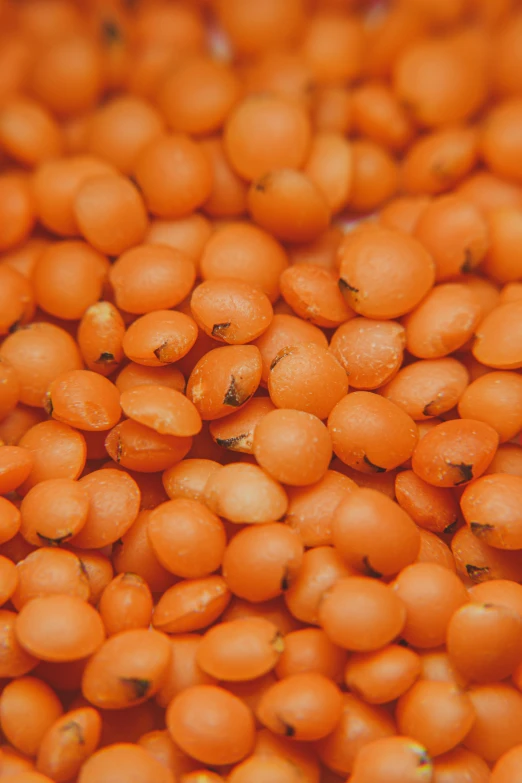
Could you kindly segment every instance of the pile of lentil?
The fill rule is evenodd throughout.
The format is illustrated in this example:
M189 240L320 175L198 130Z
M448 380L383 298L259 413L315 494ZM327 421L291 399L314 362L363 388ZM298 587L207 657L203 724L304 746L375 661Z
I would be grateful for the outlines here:
M516 0L0 0L0 783L522 783L522 9Z

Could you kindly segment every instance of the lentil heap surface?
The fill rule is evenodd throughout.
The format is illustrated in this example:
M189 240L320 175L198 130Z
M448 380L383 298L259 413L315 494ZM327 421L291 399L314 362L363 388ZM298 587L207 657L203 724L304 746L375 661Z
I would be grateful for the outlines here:
M522 783L522 9L514 0L0 0L0 734L0 783Z

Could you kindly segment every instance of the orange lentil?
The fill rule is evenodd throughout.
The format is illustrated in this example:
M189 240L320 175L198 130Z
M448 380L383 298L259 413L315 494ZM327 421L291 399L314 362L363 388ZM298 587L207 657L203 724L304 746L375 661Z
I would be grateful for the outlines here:
M332 455L332 438L330 432L317 416L300 410L279 408L266 414L256 427L254 432L253 453L260 466L278 481L295 486L303 486L320 480L327 471ZM298 456L296 462L292 461Z
M147 216L143 200L139 192L129 179L122 176L108 175L89 179L79 187L74 199L74 213L81 233L88 242L97 250L108 255L117 255L143 241L147 227Z
M9 745L2 745L2 772L3 776L18 775L22 773L28 774L33 772L34 767L32 759L18 751ZM42 780L37 779L35 783L42 783Z
M128 777L137 775L142 783L174 783L174 776L168 769L143 748L131 743L117 742L106 746L91 755L82 767L78 779L79 783L109 783L116 775Z
M20 506L21 520L20 532L25 539L34 546L57 545L68 541L79 532L86 522L89 511L89 495L80 482L67 478L54 478L42 481L31 488L25 496Z
M297 315L320 327L336 327L353 317L353 311L346 303L337 284L336 276L331 271L312 264L302 264L296 263L283 272L280 279L281 291L283 297Z
M233 463L212 472L203 490L202 499L215 513L234 523L247 523L252 524L270 522L281 518L287 509L288 501L285 491L275 479L257 465Z
M89 370L105 376L110 375L121 362L123 358L122 342L125 331L125 325L121 314L113 304L107 301L99 301L86 309L82 316L78 327L77 340L82 357Z
M0 700L0 721L4 735L16 749L30 756L35 756L38 751L40 744L48 728L61 716L63 709L57 696L51 688L44 682L34 677L23 677L8 684L2 692Z
M232 279L213 279L202 283L193 290L190 303L191 313L199 327L207 334L219 341L231 344L244 344L258 338L269 325L273 314L271 305L265 294L248 283Z
M471 698L451 683L427 681L419 681L406 693L399 698L396 715L398 728L401 734L411 737L424 745L432 757L448 751L457 746L469 732L475 719L475 712Z
M330 349L347 373L350 385L356 389L371 390L381 387L394 376L402 363L405 340L405 332L403 327L395 321L381 321L359 317L351 319L339 327L333 335L330 342Z
M501 473L522 476L521 467L522 447L512 443L506 443L499 446L495 455L485 474L492 473Z
M363 28L359 20L345 13L330 12L326 10L315 14L309 21L302 43L302 54L311 69L315 81L321 84L335 84L356 79L362 70L365 39Z
M283 348L273 360L268 380L268 388L271 400L279 408L292 408L310 413L324 420L334 407L348 392L348 376L332 354L323 348L312 343Z
M334 683L323 675L315 672L307 672L288 676L275 684L264 693L256 711L257 718L275 733L308 741L321 739L332 731L339 720L342 710L342 694Z
M12 597L12 602L15 608L19 611L33 598L54 594L63 594L76 596L86 601L91 597L91 590L90 585L79 558L71 552L57 547L43 547L32 552L19 562L17 567L18 577L18 583Z
M283 594L290 587L302 564L304 547L295 531L280 523L251 525L239 531L231 540L225 550L222 565L223 578L233 594L255 603L265 601ZM248 577L254 571L257 576L254 584Z
M406 470L397 474L395 481L395 491L398 504L409 514L417 525L424 529L435 533L452 532L457 524L459 516L459 510L458 503L451 491L444 487L434 486L421 478L412 470Z
M39 307L48 313L62 319L79 320L87 309L101 298L103 288L109 269L109 265L106 258L85 243L77 241L54 243L43 250L36 263L31 277L36 301Z
M472 348L473 356L481 363L496 369L517 369L522 366L522 353L520 349L519 324L519 314L522 309L522 303L518 300L497 305L481 322L475 332L475 338Z
M196 657L197 663L203 671L219 680L246 681L263 675L275 666L284 647L284 641L277 629L271 622L259 617L250 617L224 622L206 631L197 650Z
M417 307L405 316L403 323L406 329L406 347L413 356L424 359L432 359L444 357L463 346L474 333L480 333L483 327L479 324L481 313L479 304L471 289L460 283L443 283L434 287Z
M139 97L128 95L113 98L97 109L89 118L87 124L85 146L86 151L113 165L124 174L130 174L141 150L153 139L162 133L164 126L163 119L154 107Z
M288 265L287 254L281 245L268 233L250 223L233 222L224 226L211 237L205 245L200 264L201 277L205 280L213 280L225 278L233 278L246 282L265 293L272 303L278 298L280 285L279 278Z
M444 38L426 37L405 48L397 60L393 75L393 86L398 100L409 108L414 120L423 126L436 127L453 124L470 118L481 106L486 96L486 80L484 70L475 54L458 45L456 39Z
M4 543L13 539L20 529L21 523L21 515L19 509L11 501L4 497L0 497L0 543Z
M15 624L16 637L24 649L44 660L55 662L74 661L92 654L103 642L105 635L103 624L99 615L91 606L79 597L63 594L41 596L34 598L22 608L17 617Z
M325 196L309 176L302 172L289 168L274 168L252 182L247 196L248 208L255 223L265 230L272 233L278 240L290 242L304 242L313 240L327 228L330 220L330 208Z
M211 194L212 184L212 173L209 161L200 146L188 136L182 133L161 136L149 142L139 154L134 167L134 174L147 208L152 214L162 218L179 218L191 214L195 209L203 204Z
M23 495L34 486L44 480L59 478L75 479L79 478L85 464L86 454L86 443L82 434L67 424L56 421L44 421L31 427L19 440L19 445L25 448L32 458L31 470L26 478L18 488L18 493Z
M431 257L417 240L405 234L378 226L372 226L354 231L346 235L339 248L338 254L340 262L340 287L348 303L359 315L379 319L395 318L408 312L422 300L432 287L435 277L435 269Z
M31 452L19 446L0 446L0 493L4 495L17 489L28 477L33 467L33 458Z
M407 513L382 493L368 488L357 488L340 502L333 514L332 521L332 543L346 564L368 575L379 578L383 575L389 577L414 562L419 552L420 538L417 527Z
M478 682L495 682L504 679L513 673L519 661L519 654L522 644L522 623L520 615L508 607L491 604L478 603L473 602L460 607L453 615L448 625L446 643L448 653L457 670L463 672L468 679Z
M522 380L518 374L514 372L499 371L489 373L473 381L464 392L459 403L459 413L462 418L469 418L483 421L493 427L498 433L500 442L510 441L522 428L522 419L517 418L522 396Z
M207 459L186 459L178 464L173 466L165 471L162 476L162 480L165 490L170 498L184 497L196 500L201 500L204 495L206 485L212 474L221 469L221 465L217 462Z
M179 250L158 245L146 244L136 246L120 255L109 271L109 279L114 291L115 301L118 308L130 313L141 314L158 310L165 310L175 307L190 293L195 279L195 270L192 261Z
M451 356L438 359L426 359L412 363L401 369L393 379L380 389L380 393L387 399L393 402L401 408L415 420L422 420L426 418L438 416L452 409L466 393L469 379L468 373L465 367ZM477 418L472 415L465 418Z
M183 580L178 582L163 593L155 608L152 623L154 627L167 633L188 633L208 627L223 613L231 598L231 593L224 579L216 574L199 579Z
M131 419L152 428L160 434L174 435L183 437L195 435L201 430L201 419L195 407L181 392L171 388L157 384L141 385L122 392L120 402L123 412Z
M311 136L310 124L305 111L296 103L282 97L264 94L247 97L233 109L225 125L223 139L225 152L232 166L238 174L248 180L255 180L272 170L300 168L304 162L310 146Z
M428 194L433 195L445 192L456 186L472 169L478 157L478 136L473 128L465 126L456 126L433 131L413 142L403 160L401 168L401 183L408 194Z
M261 377L261 357L258 349L252 345L231 345L208 351L196 364L190 375L187 385L187 396L194 404L203 420L213 420L227 415L248 402L258 387Z
M237 762L248 755L254 745L254 720L251 711L238 698L221 687L210 685L195 685L178 694L169 705L166 716L167 727L176 743L194 758L207 764L224 764Z
M5 335L28 323L34 315L35 307L35 298L31 286L21 273L4 264L0 266L0 283L1 287L0 300L1 311L0 322L0 334Z
M390 88L382 83L371 81L353 91L352 103L353 122L356 129L361 135L394 151L401 151L411 139L412 133L411 123L405 110L397 100Z
M173 131L196 135L203 135L219 130L239 97L240 89L239 82L231 67L227 64L204 57L194 57L170 72L165 78L158 93L158 104L167 123Z
M376 650L394 640L401 632L406 621L406 606L396 593L386 585L366 577L347 577L339 580L326 591L319 607L319 620L322 627L333 642L346 649L356 651L369 651Z
M99 708L110 709L126 708L143 702L158 691L165 676L170 661L171 651L167 635L148 628L137 628L118 632L111 636L96 650L87 663L82 679L82 694L90 703Z
M373 142L362 139L352 142L352 182L348 200L350 208L358 212L369 212L384 204L396 193L399 182L399 169L392 155L380 145Z
M61 132L58 124L50 112L36 101L26 98L14 97L4 103L0 115L0 147L14 159L24 165L33 166L47 159L59 156L63 147Z
M465 484L481 475L486 469L493 458L498 445L498 435L490 425L470 419L457 420L459 419L437 425L421 439L413 451L412 464L414 472L421 478L434 486L445 487L453 487Z
M345 668L344 677L346 684L351 691L357 694L369 704L381 704L389 702L397 698L409 690L419 676L421 669L421 661L419 655L412 650L401 646L392 644L385 647L375 652L353 653L348 660Z
M79 351L74 340L64 329L49 323L33 322L7 336L0 347L0 358L8 361L13 367L20 383L20 401L26 405L41 407L49 385L59 373L80 369L83 365Z
M460 272L465 273L473 271L485 257L489 247L488 227L484 218L473 204L456 195L443 195L431 200L421 213L415 228L415 235L433 257L436 267L436 281L447 280Z
M346 396L334 407L328 419L328 428L331 434L334 453L347 465L365 473L382 472L395 468L411 456L417 443L417 431L414 421L394 403L384 398L366 391L357 391Z
M195 343L197 335L197 325L189 316L176 311L164 310L158 310L146 314L135 320L129 327L124 335L122 345L124 353L130 360L142 365L153 367L160 367L176 361L185 356Z
M149 515L147 532L149 539L159 561L166 569L183 578L197 578L206 576L216 570L221 563L226 544L224 528L219 518L198 501L186 498L178 498L159 505Z
M433 768L436 782L438 778L443 783L446 776L470 775L474 783L487 783L490 779L490 768L480 755L471 752L462 747L458 747L453 750L434 759Z
M144 579L137 574L123 573L114 578L103 591L99 604L99 611L105 627L106 633L110 636L123 631L149 626L153 607L152 597L148 586Z
M31 80L33 93L52 111L60 115L73 115L92 108L99 97L102 85L102 60L97 46L81 34L52 42L40 55L38 68L33 71ZM57 89L58 84L62 85Z
M444 642L448 625L455 611L467 602L466 589L459 578L448 569L434 563L417 563L408 566L400 572L391 586L406 608L406 618L402 633L403 638L409 643L418 648L436 647Z
M521 522L518 511L518 496L522 489L522 480L517 475L501 474L490 474L473 483L463 494L461 500L461 507L463 515L473 534L489 545L502 549L518 549Z
M95 709L88 707L84 707L64 714L52 724L43 736L38 751L36 766L39 772L47 774L59 783L62 783L79 772L82 765L96 750L99 742L101 731L101 717Z
M502 550L492 547L474 535L468 526L464 526L455 533L451 543L451 547L457 571L462 577L470 579L474 585L492 579L515 579L521 564L520 552L516 551Z
M276 678L272 671L268 673L252 680L240 682L227 682L227 691L238 697L242 702L246 706L255 714L261 699L265 692L277 682ZM260 720L256 720L257 726Z
M50 384L46 393L45 406L50 415L63 423L88 431L108 430L117 424L121 416L118 388L101 374L86 370L73 370L57 375Z

